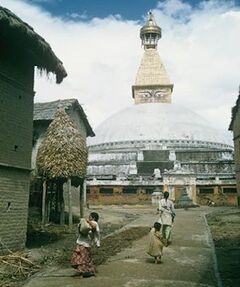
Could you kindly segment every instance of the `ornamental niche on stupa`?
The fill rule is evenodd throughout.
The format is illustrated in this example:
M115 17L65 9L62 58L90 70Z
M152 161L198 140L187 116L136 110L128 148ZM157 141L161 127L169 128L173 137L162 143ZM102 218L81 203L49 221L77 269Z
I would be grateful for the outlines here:
M162 191L169 190L171 198L177 202L187 190L189 196L194 203L201 203L205 194L213 197L224 193L224 189L234 191L236 184L234 176L233 149L227 132L215 129L203 118L194 112L184 107L176 105L172 101L173 84L170 80L158 52L158 42L162 35L161 29L157 24L152 13L149 12L146 22L140 30L140 36L144 52L136 77L135 83L132 87L132 96L134 100L134 104L106 119L95 131L96 136L88 141L89 153L87 189L89 193L89 201L100 200L104 203L106 193L108 203L111 202L111 194L114 198L115 189L121 195L121 201L128 202L129 194L137 202L143 198L143 192L141 192L141 199L138 198L138 189L145 190L144 200L149 200L156 187ZM184 171L184 177L187 178L187 170L190 178L194 177L194 184L189 184L190 180L181 180L181 173L171 180L171 186L164 185L164 174L174 169L177 161ZM161 176L156 178L153 173L158 169ZM94 198L90 196L94 193ZM92 181L93 177L97 180Z

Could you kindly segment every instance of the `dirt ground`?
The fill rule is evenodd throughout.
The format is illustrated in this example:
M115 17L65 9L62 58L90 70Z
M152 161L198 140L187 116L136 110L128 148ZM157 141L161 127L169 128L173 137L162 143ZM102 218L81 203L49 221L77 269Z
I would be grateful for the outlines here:
M56 224L48 224L46 227L44 232L40 229L40 225L36 222L36 224L31 225L28 235L27 246L26 252L30 253L28 258L40 267L37 270L38 272L53 266L69 267L70 258L77 238L77 221L70 230L67 226L60 226ZM86 215L93 211L98 212L100 216L101 242L101 249L93 248L93 259L95 264L98 265L104 263L110 257L114 255L123 249L130 246L133 241L145 235L149 230L145 228L135 228L123 231L118 233L125 225L131 222L138 217L140 210L138 210L137 206L128 208L123 210L121 206L116 206L112 209L111 206L105 207L98 206L85 211ZM8 268L1 269L1 263L0 266L0 287L15 287L22 286L28 277L22 275L9 266ZM29 275L30 277L37 271L33 270Z
M224 287L230 287L240 286L239 271L240 267L240 212L239 208L219 207L214 207L209 209L208 221L215 245L219 271ZM145 227L133 227L129 229L124 229L124 226L138 218L145 210L140 206L100 206L86 210L86 214L93 210L100 214L100 227L102 231L102 240L100 249L93 249L94 258L94 262L98 265L105 263L110 257L115 255L120 251L131 246L134 241L147 234L149 229ZM76 223L70 231L67 226L61 227L53 224L47 225L45 233L33 232L29 239L28 246L29 258L40 266L39 271L50 268L54 266L69 267L69 261L76 239ZM22 286L27 278L15 276L10 276L7 278L0 273L0 286L7 287L15 287Z
M218 265L218 267L221 279L222 279L223 287L234 287L240 286L240 273L239 275L240 267L240 209L236 208L230 208L222 207L220 208L212 208L212 211L207 218L211 231L215 246Z

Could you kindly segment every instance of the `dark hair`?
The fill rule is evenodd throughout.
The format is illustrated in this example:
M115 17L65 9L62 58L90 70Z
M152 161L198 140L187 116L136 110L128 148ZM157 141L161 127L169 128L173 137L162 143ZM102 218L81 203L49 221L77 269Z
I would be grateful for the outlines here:
M155 222L154 225L155 230L160 231L161 227L161 224L159 222Z
M99 216L98 213L94 212L91 212L90 215L96 222L99 220Z
M169 192L165 191L163 194L163 195L166 200L169 196Z

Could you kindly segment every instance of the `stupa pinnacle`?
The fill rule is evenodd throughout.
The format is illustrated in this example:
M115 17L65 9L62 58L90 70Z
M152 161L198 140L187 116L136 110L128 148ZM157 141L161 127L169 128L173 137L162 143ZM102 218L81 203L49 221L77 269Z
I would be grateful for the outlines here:
M145 49L152 48L156 48L157 46L158 41L161 37L161 28L157 25L153 15L151 11L148 14L148 18L144 26L141 28L140 33L140 37L142 41L142 45L143 45Z
M144 54L139 68L137 74L136 78L135 83L132 87L132 95L135 101L135 104L148 103L171 103L171 97L173 86L168 77L167 73L159 55L157 48L158 41L161 37L161 28L157 25L152 12L149 12L147 21L140 31L140 36L144 50Z

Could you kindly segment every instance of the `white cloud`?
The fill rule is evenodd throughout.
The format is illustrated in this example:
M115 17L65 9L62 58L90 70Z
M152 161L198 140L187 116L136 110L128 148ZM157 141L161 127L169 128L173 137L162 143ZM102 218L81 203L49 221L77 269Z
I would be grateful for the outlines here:
M89 18L88 14L87 14L86 10L82 13L75 12L67 15L69 16L69 17L73 19L80 19L85 20Z
M166 15L177 18L182 17L180 18L189 16L192 11L192 8L190 4L183 2L180 0L170 0L168 1L158 2L157 8L163 11Z
M110 16L104 19L95 18L90 21L72 21L55 17L35 6L21 0L0 0L0 4L10 9L30 25L49 42L57 55L63 62L69 75L60 86L56 86L53 80L36 76L35 88L36 92L35 101L49 101L66 98L77 98L85 110L94 128L111 114L133 103L131 96L131 89L143 51L141 47L139 36L140 24L133 21L125 21L119 16ZM153 10L156 19L162 29L163 36L159 44L159 51L174 86L173 101L194 110L209 120L214 125L219 128L227 129L231 116L231 108L236 101L239 82L240 52L240 42L238 38L240 34L240 11L232 4L227 6L221 1L210 1L201 3L196 9L180 0L163 1Z

